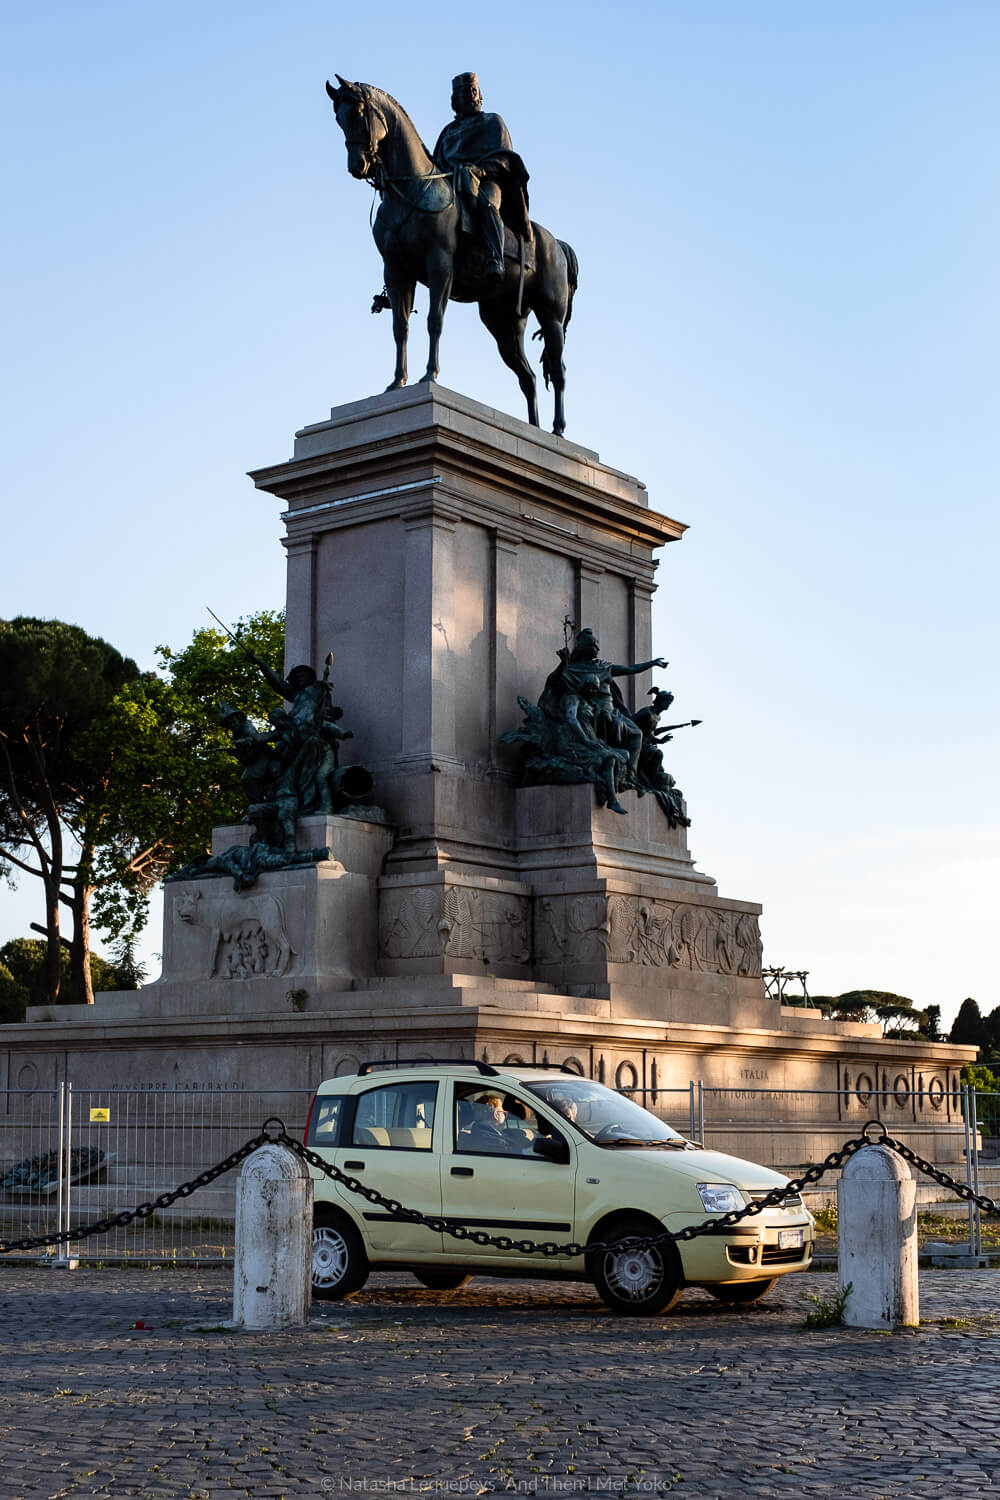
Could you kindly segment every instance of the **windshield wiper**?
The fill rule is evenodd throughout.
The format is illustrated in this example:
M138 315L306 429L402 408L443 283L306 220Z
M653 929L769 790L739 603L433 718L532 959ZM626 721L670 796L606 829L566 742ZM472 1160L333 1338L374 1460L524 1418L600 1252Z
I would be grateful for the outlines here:
M680 1139L675 1140L671 1138L665 1139L653 1140L623 1137L618 1137L599 1143L603 1147L611 1147L648 1148L657 1149L661 1148L684 1149L686 1143Z

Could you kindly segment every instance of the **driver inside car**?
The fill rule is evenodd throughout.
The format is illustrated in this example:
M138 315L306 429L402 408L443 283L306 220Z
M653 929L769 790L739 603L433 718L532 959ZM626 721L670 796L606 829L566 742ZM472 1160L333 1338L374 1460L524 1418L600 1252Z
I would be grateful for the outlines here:
M500 1094L488 1094L479 1101L476 1117L471 1127L466 1149L473 1151L497 1154L522 1154L531 1147L528 1135L515 1124L511 1123Z

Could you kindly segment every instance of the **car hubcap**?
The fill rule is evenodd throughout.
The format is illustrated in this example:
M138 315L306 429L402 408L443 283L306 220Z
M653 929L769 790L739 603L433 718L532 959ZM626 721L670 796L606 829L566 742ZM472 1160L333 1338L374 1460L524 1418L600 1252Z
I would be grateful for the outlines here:
M348 1254L346 1242L342 1234L336 1229L328 1226L314 1228L312 1256L312 1279L314 1284L325 1287L335 1285L342 1280L346 1272L348 1261Z
M619 1295L627 1299L637 1301L645 1300L659 1288L663 1277L663 1266L659 1257L651 1249L641 1250L623 1250L609 1255L606 1269L606 1275L609 1286Z

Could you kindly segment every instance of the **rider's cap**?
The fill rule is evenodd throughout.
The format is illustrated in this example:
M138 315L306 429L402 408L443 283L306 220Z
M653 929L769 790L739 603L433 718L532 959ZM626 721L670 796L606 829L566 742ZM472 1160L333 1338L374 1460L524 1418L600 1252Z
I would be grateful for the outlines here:
M465 72L455 76L452 81L452 90L455 91L463 87L474 88L479 89L478 75L474 72Z

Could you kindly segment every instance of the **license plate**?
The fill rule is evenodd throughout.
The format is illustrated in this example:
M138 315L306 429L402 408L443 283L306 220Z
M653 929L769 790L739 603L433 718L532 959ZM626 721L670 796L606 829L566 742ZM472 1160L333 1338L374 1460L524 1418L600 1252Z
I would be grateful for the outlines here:
M804 1241L804 1231L800 1229L791 1229L779 1230L778 1237L778 1249L785 1249L802 1248Z

